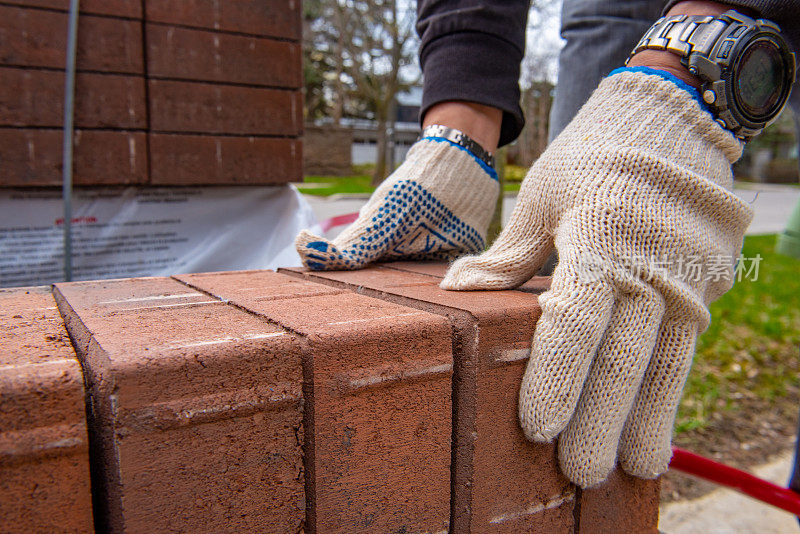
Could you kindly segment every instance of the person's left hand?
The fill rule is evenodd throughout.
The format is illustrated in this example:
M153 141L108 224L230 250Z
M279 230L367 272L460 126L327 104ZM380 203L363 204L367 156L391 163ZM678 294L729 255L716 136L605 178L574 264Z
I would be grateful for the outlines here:
M359 213L358 219L334 239L329 240L304 230L296 237L295 246L305 266L312 270L353 270L363 268L375 262L405 259L444 260L483 250L488 227L499 191L496 172L466 149L442 138L426 137L413 144L405 161L379 186Z
M716 123L692 88L660 71L627 68L605 79L581 111L531 169L522 186L511 221L486 253L456 260L440 285L449 290L503 289L520 286L536 272L555 247L559 255L550 290L540 296L542 315L538 322L519 398L519 417L527 438L547 442L560 434L558 446L562 471L583 488L602 482L618 462L627 473L650 479L665 471L671 458L671 435L676 410L693 357L696 337L709 323L707 304L731 288L735 261L752 214L750 207L732 193L731 163L741 156L742 143Z

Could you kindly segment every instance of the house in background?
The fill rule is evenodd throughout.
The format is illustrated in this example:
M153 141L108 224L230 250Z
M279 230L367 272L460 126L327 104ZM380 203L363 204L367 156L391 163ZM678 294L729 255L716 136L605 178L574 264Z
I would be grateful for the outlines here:
M397 103L394 124L389 126L389 146L393 148L393 152L388 157L390 162L398 164L404 160L409 149L417 139L421 131L419 124L419 115L422 99L422 87L412 87L409 91L398 93L396 99ZM352 120L350 126L353 130L352 161L354 165L375 163L377 158L376 145L377 141L376 122L367 120Z
M319 121L306 124L304 142L304 174L309 175L325 174L330 175L350 174L352 165L375 164L377 157L377 122L367 119L343 118L338 126L326 121ZM391 166L395 166L404 160L409 149L418 138L421 131L418 118L422 99L422 88L413 86L408 92L398 93L396 111L393 123L389 125L389 139L390 153L387 157Z

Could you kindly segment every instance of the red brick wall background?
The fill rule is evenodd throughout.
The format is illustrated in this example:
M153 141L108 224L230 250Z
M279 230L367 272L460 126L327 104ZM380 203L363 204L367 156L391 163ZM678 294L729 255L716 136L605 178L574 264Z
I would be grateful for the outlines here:
M300 1L290 0L238 0L230 3L211 0L83 0L79 20L76 89L74 177L76 185L152 184L157 185L268 184L302 180L301 135L302 131ZM61 184L63 103L68 0L20 0L0 2L0 159L3 163L0 186L53 186Z
M91 531L92 515L98 531L287 532L657 532L658 482L637 480L616 471L602 487L580 492L559 473L553 446L526 442L516 420L516 397L539 310L537 296L550 281L537 277L517 291L447 293L437 288L444 265L394 262L355 272L255 271L57 284L52 288L0 290L0 319L6 333L0 339L0 520L5 532L49 531L53 523L71 531Z

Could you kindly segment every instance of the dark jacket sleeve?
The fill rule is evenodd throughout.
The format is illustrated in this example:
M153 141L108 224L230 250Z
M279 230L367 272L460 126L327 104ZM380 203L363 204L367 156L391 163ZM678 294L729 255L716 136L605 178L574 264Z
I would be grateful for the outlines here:
M510 142L518 136L524 125L524 119L519 103L520 98L519 79L521 61L524 55L529 0L509 0L490 2L483 0L418 0L417 8L418 12L417 31L421 39L420 54L424 88L420 119L435 104L446 101L467 101L491 106L503 110L500 142L501 146Z

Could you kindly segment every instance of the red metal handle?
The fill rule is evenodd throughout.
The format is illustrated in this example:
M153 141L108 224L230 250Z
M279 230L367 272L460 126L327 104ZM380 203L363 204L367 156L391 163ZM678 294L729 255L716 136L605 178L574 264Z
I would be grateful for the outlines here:
M673 447L673 456L670 464L670 468L690 474L733 489L759 500L789 512L800 517L800 494L786 488L781 487L740 470L714 461L677 447Z

